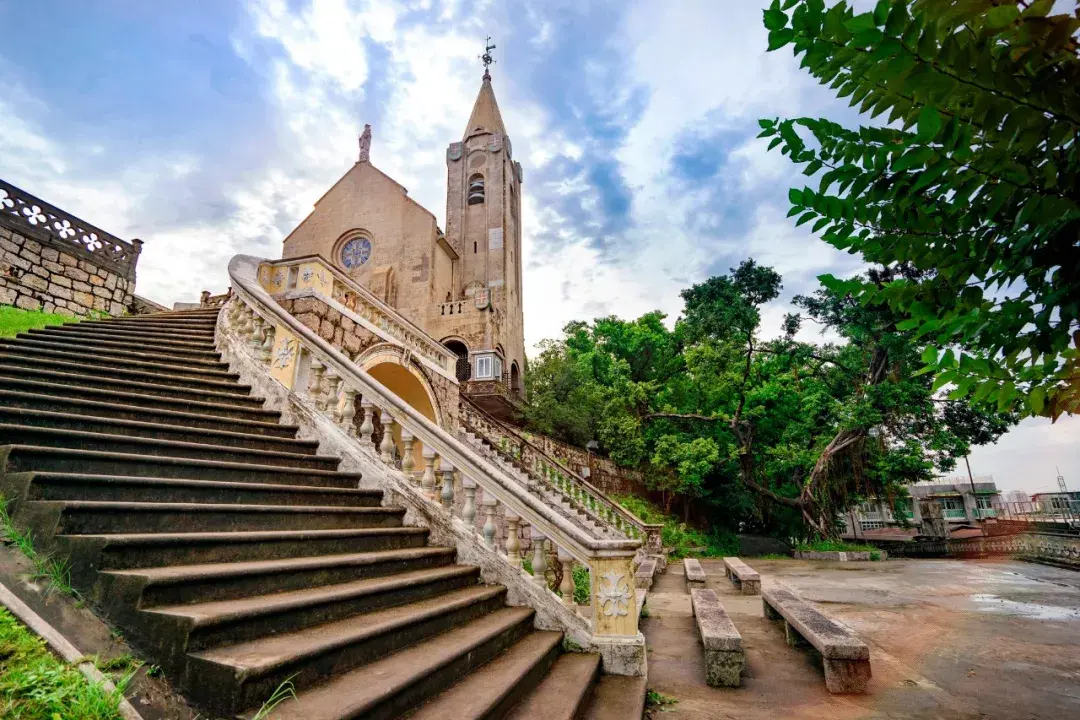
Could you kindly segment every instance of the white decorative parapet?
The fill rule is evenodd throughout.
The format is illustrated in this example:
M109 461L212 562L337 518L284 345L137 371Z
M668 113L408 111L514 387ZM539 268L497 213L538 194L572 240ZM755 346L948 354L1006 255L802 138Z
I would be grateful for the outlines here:
M543 591L529 597L551 616L572 609L574 622L589 628L588 646L601 653L607 673L645 674L645 642L637 627L637 613L628 611L634 595L633 561L641 542L630 538L607 539L559 514L502 470L432 422L352 362L350 358L283 309L261 283L258 274L268 261L238 254L228 265L235 297L227 306L221 321L247 356L286 390L304 399L306 407L346 435L389 475L403 480L411 495L424 504L423 514L478 537L487 550L496 552L507 570L524 576L517 537L498 538L494 515L501 511L508 526L529 525L533 552L531 581ZM589 612L581 613L573 602L573 584L565 582L576 561L588 568L591 579ZM564 581L557 596L549 590L545 576L548 542L562 565ZM306 369L305 387L297 387L303 376ZM361 397L359 413L353 403Z

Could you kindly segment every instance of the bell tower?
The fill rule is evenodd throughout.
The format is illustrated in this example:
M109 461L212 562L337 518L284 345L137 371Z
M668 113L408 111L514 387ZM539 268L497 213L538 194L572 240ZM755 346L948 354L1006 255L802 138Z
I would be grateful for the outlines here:
M460 272L455 273L456 288L470 313L479 313L472 322L462 316L460 338L465 341L472 364L472 380L486 379L488 364L479 358L491 355L491 377L499 374L519 395L523 394L524 360L521 255L521 195L522 167L512 157L512 148L494 93L489 67L494 62L489 52L495 47L489 43L482 58L485 67L481 86L461 141L451 143L447 151L447 220L446 241L458 258Z

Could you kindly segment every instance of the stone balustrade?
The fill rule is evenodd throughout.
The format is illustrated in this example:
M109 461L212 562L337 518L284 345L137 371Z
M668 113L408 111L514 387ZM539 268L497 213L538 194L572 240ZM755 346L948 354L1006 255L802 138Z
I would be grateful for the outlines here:
M644 641L637 629L633 561L641 542L631 538L602 538L557 513L502 470L440 428L350 361L343 353L284 310L256 276L266 261L243 255L234 257L229 266L235 297L226 307L224 323L246 341L246 352L268 367L269 374L286 388L302 396L313 410L332 422L385 467L424 498L427 514L444 516L457 526L476 533L484 546L498 552L503 561L519 573L525 573L518 531L519 526L529 527L532 581L561 606L572 607L580 620L587 623L597 646L617 647L616 655L640 654L639 669L644 666ZM587 566L591 579L589 612L577 613L571 577L575 562ZM552 594L545 576L549 554L556 556L562 568L563 583ZM295 387L301 362L306 362L306 387ZM497 515L515 532L498 532Z

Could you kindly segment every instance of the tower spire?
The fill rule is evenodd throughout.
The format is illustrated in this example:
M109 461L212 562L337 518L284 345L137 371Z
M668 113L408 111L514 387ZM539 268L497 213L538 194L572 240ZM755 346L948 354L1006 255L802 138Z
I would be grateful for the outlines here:
M496 62L491 55L492 50L496 49L496 45L491 43L491 36L487 36L485 43L485 50L483 54L479 56L482 61L484 68L483 80L490 81L489 66Z
M484 66L484 72L482 85L476 100L464 134L464 139L479 133L506 134L502 117L492 87L489 66L496 62L490 52L496 48L488 35L486 42L484 55L479 56Z

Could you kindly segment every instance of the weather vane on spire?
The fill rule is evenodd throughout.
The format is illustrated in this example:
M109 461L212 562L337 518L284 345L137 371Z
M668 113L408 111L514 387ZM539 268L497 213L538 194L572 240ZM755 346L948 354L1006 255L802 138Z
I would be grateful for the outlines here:
M491 36L487 36L485 43L485 51L483 55L479 56L484 66L484 80L490 80L489 67L492 64L496 62L491 55L492 50L496 49L496 45L491 43Z

